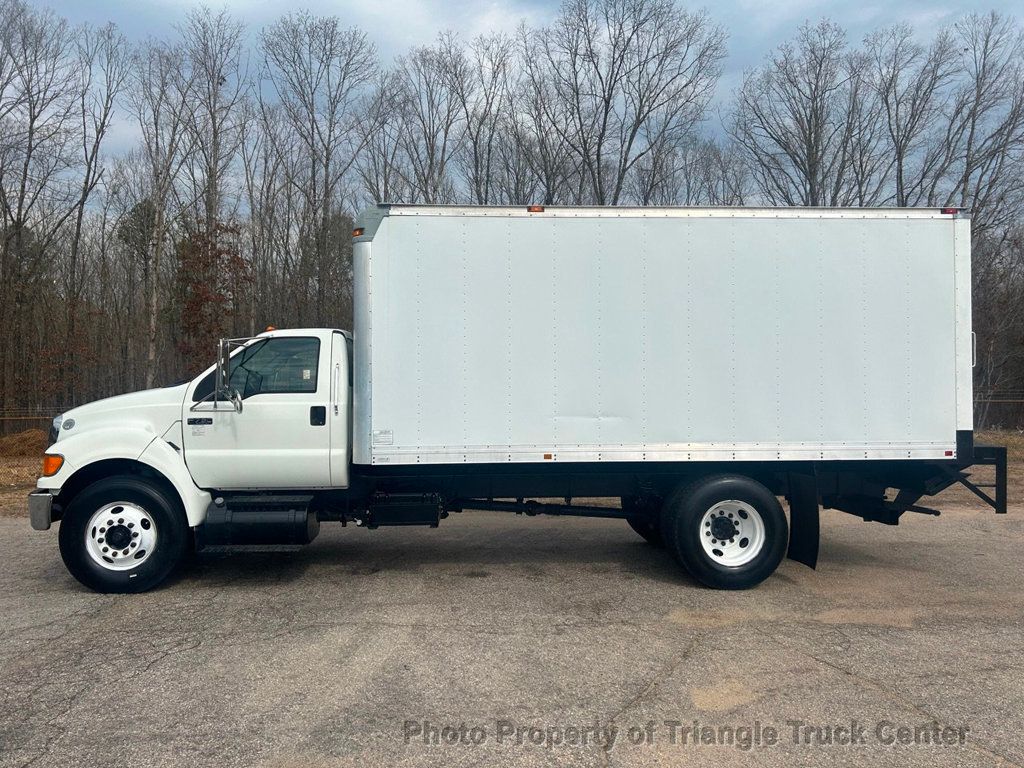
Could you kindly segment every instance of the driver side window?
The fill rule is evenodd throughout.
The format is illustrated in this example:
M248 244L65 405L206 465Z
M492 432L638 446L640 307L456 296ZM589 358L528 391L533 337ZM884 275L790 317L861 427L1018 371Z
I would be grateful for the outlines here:
M230 386L240 392L243 398L265 393L312 393L317 391L317 380L320 340L313 338L279 337L270 339L247 348L237 357L232 360Z
M320 341L316 338L296 337L277 337L263 340L251 345L232 357L231 366L230 387L240 393L243 399L259 394L270 393L313 393L317 391L318 366ZM193 398L197 401L212 393L214 372L210 373L197 387Z

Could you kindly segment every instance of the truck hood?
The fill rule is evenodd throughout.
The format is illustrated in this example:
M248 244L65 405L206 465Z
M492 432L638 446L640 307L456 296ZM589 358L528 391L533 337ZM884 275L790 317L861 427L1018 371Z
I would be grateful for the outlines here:
M151 432L156 436L162 435L173 425L181 419L182 403L188 387L186 383L176 386L146 390L107 398L74 408L63 414L63 421L57 436L58 441L92 429L116 426L123 428L140 428Z

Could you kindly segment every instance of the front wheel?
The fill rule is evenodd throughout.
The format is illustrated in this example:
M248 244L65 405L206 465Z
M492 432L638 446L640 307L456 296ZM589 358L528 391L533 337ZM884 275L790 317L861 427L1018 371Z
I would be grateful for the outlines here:
M143 592L161 583L182 560L188 545L188 525L179 503L158 485L143 478L125 475L103 479L87 487L73 499L64 513L59 530L59 544L62 558L70 573L85 586L98 592L117 593Z
M788 540L788 526L783 510L776 497L763 485L747 477L736 475L719 475L698 480L673 494L666 506L664 530L670 550L694 578L707 586L720 589L745 589L758 585L775 571L783 558Z

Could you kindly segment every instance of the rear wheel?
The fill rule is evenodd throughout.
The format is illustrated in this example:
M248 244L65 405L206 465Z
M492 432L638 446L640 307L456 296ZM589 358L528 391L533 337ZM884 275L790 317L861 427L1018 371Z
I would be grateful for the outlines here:
M737 475L719 475L698 480L678 490L666 503L664 531L669 547L678 560L695 579L708 586L721 589L746 589L757 585L774 572L783 558L788 538L788 526L782 508L777 499L766 487L749 478Z
M121 593L145 591L162 582L180 562L187 549L189 529L181 505L156 483L136 476L117 476L98 481L87 487L72 500L64 514L59 529L60 551L66 567L77 580L94 591Z

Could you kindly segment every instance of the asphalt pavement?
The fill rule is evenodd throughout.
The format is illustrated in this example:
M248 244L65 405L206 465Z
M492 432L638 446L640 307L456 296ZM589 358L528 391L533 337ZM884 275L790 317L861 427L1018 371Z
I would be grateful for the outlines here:
M316 766L627 765L1024 765L1024 506L1001 518L982 508L954 506L937 519L909 515L897 529L826 512L818 571L787 561L769 581L750 592L726 593L704 589L683 575L667 554L644 543L622 521L517 517L506 513L467 512L443 522L440 529L362 529L325 524L313 545L294 552L205 553L159 591L133 596L92 595L70 578L58 557L56 531L32 532L26 519L0 518L0 766Z

